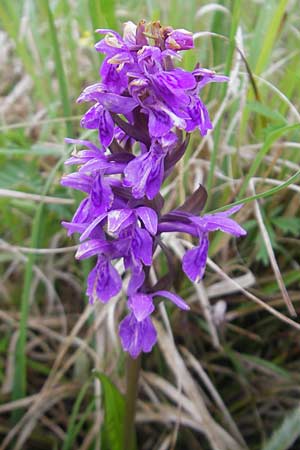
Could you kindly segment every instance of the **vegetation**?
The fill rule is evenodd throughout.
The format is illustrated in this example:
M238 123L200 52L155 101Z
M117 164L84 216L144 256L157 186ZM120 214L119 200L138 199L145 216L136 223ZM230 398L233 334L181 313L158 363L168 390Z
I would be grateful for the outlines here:
M92 83L98 76L99 56L92 45L100 37L93 32L98 27L120 29L124 21L153 20L196 32L196 49L185 54L183 65L190 70L196 63L230 75L229 85L210 85L205 88L205 100L214 123L214 131L204 138L194 134L176 176L164 185L168 206L177 206L203 181L211 193L206 210L213 211L238 201L246 204L235 218L249 231L247 237L235 241L228 236L215 233L212 237L208 269L203 283L194 285L179 273L175 288L191 307L191 313L181 312L171 305L160 305L156 320L160 346L142 360L142 375L137 413L137 448L144 450L182 449L201 450L283 450L300 448L299 404L300 396L300 324L296 316L300 303L300 224L299 177L300 173L299 52L299 3L295 0L219 0L218 4L200 0L180 1L136 0L2 0L0 4L0 163L0 269L2 276L0 283L0 449L120 450L120 422L124 413L124 358L117 335L116 324L124 314L125 302L119 299L89 307L84 292L89 263L75 262L76 238L68 239L59 222L70 219L80 197L60 185L60 178L66 169L62 164L72 149L64 143L64 137L89 136L89 131L80 129L79 120L85 107L74 102L84 86ZM174 253L174 265L188 241L178 234L168 242ZM154 270L166 270L164 258L158 254Z

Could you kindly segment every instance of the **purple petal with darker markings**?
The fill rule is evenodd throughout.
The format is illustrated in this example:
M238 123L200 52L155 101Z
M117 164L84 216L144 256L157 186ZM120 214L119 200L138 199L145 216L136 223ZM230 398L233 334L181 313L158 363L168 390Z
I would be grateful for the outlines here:
M129 209L119 209L111 210L108 214L108 222L107 229L109 233L118 233L123 229L130 225L136 221L136 217L132 210L128 208Z
M194 282L203 278L204 273L206 265L208 250L209 243L207 235L203 234L201 237L200 242L198 246L192 249L187 251L184 256L182 262L182 266L183 270L190 280Z
M207 214L202 217L195 217L190 219L203 231L206 232L210 232L218 230L228 233L238 237L241 236L246 235L246 231L234 220L226 216L235 212L236 212L236 208L232 211L226 211L226 213Z
M153 312L155 308L153 304L153 301L151 296L146 294L140 293L136 293L129 298L128 305L138 322L141 322Z
M191 100L189 105L187 108L187 113L189 117L186 121L187 126L185 131L194 131L198 127L200 130L202 136L206 135L208 130L212 129L212 126L207 109L203 102L197 97L191 96Z
M124 179L124 186L132 188L132 193L135 198L142 198L145 194L149 199L153 199L159 191L161 185L163 180L164 170L164 160L165 154L158 144L152 146L151 150L143 155L137 157L127 165L124 171L125 178Z
M95 267L90 273L88 277L87 284L87 294L90 298L90 303L94 303L94 301L99 299L101 302L106 303L109 299L118 294L121 289L122 285L122 281L120 275L105 256L99 256L97 263Z
M188 72L181 68L176 68L173 70L168 72L164 72L165 79L169 87L176 89L193 89L196 85L196 81L194 76L192 73ZM171 74L171 77L167 76Z
M77 173L73 173L63 176L61 180L61 185L72 188L73 189L80 190L84 192L89 193L93 182L92 178L87 175L76 172Z
M161 109L157 108L152 108L148 110L149 114L149 121L148 123L150 136L156 137L160 137L170 132L171 128L173 127L173 123L170 116L166 112Z
M143 269L142 264L137 264L131 268L131 275L127 290L127 294L130 296L136 293L139 288L143 285L145 278L145 274Z
M183 50L187 50L193 48L194 48L193 34L190 32L184 29L174 29L169 35L165 42L166 48L171 49L177 51Z
M100 74L102 78L103 82L108 90L114 93L118 94L122 94L128 86L128 81L126 68L119 70L115 65L108 63L109 57L104 60L104 61L100 70Z
M189 310L190 308L183 300L181 297L173 293L168 291L163 290L161 291L157 291L151 295L153 296L151 297L157 296L161 296L166 298L173 302L176 306L183 310Z
M108 182L100 172L95 178L92 187L90 194L91 201L93 205L97 210L98 214L101 214L107 211L110 207L113 201L113 193L111 188Z
M103 113L103 108L100 104L96 103L98 104L93 105L84 115L81 120L80 125L81 123L81 127L89 129L96 129L99 127L99 123L100 117Z
M91 239L81 244L78 249L75 255L75 258L80 260L83 259L89 258L97 254L98 254L109 251L110 247L110 243L104 240L95 239Z
M135 258L142 261L145 265L150 266L152 262L152 258L153 242L151 237L149 233L145 229L141 229L137 227L135 230L134 236L132 240L132 252Z
M120 114L127 114L131 112L138 104L136 100L131 97L122 96L117 94L109 93L104 93L99 96L99 101L103 106L106 110Z
M74 233L81 233L85 230L86 226L86 224L82 223L77 223L62 221L61 223L68 231L67 235L70 236Z
M93 220L85 230L81 236L80 239L80 241L82 241L88 238L97 226L107 217L107 213L102 213Z
M157 231L157 227L158 223L157 213L151 208L147 207L137 207L136 210L139 217L142 221L145 227L150 234L155 235Z
M99 105L105 109L109 111L121 114L127 114L131 112L138 104L137 100L130 97L123 96L113 92L106 92L106 86L102 83L98 83L89 86L82 92L77 101L79 104L83 101L95 101ZM93 107L89 109L93 110Z
M110 145L113 139L114 135L114 123L111 116L109 112L105 110L104 109L101 115L100 113L98 127L99 137L101 144L106 148Z
M80 139L64 138L65 142L69 144L80 145L85 146L91 150L97 152L101 152L102 154L102 149L98 147L93 143L87 140Z
M67 159L64 163L66 165L79 165L86 164L94 160L98 161L104 161L107 159L106 158L103 154L103 152L92 150L84 150L74 153L72 153L71 157Z
M82 200L82 201L79 205L72 219L72 222L75 223L85 223L89 222L90 218L90 203L89 198L86 198Z
M132 358L136 358L142 352L150 352L155 344L157 339L157 334L155 329L149 317L140 322L137 321L133 313L131 313L125 317L122 321L119 326L119 334L124 351L128 351Z
M114 166L114 164L110 162L106 159L98 159L94 158L93 160L90 160L81 167L80 166L79 172L82 173L92 173L98 171L105 171L106 175L108 173L112 173L111 170L111 166ZM121 166L120 164L116 170L120 169L121 171Z

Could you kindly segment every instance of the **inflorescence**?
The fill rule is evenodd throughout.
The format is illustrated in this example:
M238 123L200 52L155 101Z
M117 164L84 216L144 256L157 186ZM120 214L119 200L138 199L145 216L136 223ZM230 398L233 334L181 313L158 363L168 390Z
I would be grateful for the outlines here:
M71 222L62 222L70 235L75 232L80 233L80 245L76 254L77 260L97 256L97 262L87 279L87 293L90 303L98 300L105 303L120 292L122 285L121 277L112 262L122 259L126 270L131 274L127 290L129 314L120 322L119 333L123 347L134 359L142 352L150 352L156 341L156 331L150 317L155 308L153 299L158 296L166 298L183 310L189 310L188 305L176 294L166 289L162 281L151 287L149 283L149 272L157 246L167 253L161 238L162 233L183 231L198 239L198 244L186 252L182 261L182 268L188 278L194 282L201 279L204 274L209 244L208 233L218 230L237 236L245 235L245 231L229 216L239 210L240 206L232 208L224 212L199 216L206 198L206 190L201 186L191 195L183 205L169 212L163 212L164 200L160 192L163 181L172 173L175 165L184 154L188 144L190 133L198 129L203 137L212 126L207 109L200 97L202 88L209 82L226 82L228 78L197 66L191 73L173 65L180 60L180 52L193 48L193 35L186 30L163 27L157 22L147 24L142 20L137 26L131 22L125 23L123 38L113 30L96 30L105 36L95 47L97 51L106 54L100 70L101 82L88 86L78 98L78 102L93 102L93 106L86 112L81 121L81 127L98 131L99 144L95 144L87 140L66 139L68 143L79 145L86 149L74 153L65 163L69 165L80 165L78 171L63 177L61 184L88 194L79 206Z

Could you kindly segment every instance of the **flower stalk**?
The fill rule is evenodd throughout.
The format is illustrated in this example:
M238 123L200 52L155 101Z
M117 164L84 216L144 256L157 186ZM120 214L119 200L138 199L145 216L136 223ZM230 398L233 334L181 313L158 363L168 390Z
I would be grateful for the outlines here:
M135 419L137 399L138 392L139 376L141 364L141 354L135 360L129 355L127 356L126 373L126 383L125 406L124 426L123 433L123 450L135 450Z

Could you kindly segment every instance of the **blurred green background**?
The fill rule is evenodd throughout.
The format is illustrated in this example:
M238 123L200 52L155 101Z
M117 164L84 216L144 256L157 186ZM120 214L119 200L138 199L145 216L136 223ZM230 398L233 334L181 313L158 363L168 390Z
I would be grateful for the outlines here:
M71 218L81 197L60 186L59 181L65 170L63 163L72 149L64 143L64 137L93 136L89 131L80 129L79 120L88 105L77 105L75 101L84 87L97 81L101 56L92 47L100 37L93 31L97 28L112 28L122 32L122 22L159 19L163 24L196 32L195 49L184 54L182 64L189 71L197 64L230 75L230 84L206 87L202 94L214 123L214 131L204 139L193 135L186 155L177 172L164 186L167 206L177 206L201 181L209 189L210 197L207 209L211 211L243 199L246 204L237 218L247 229L249 236L238 242L216 233L212 238L210 255L219 269L210 264L203 285L195 286L179 275L176 290L191 304L192 313L184 315L169 306L158 314L159 345L151 355L144 357L140 400L138 408L138 449L240 450L245 449L283 450L300 448L300 400L299 322L286 309L290 300L299 312L300 215L299 184L300 154L299 134L300 58L299 2L295 0L170 1L44 0L2 0L0 4L0 253L0 383L0 449L90 449L121 450L119 427L124 404L124 358L117 338L117 324L124 311L124 300L91 309L86 306L85 280L91 264L74 261L76 238L68 239L59 222ZM180 242L175 239L169 244L178 255ZM157 257L156 270L165 270L164 261ZM166 331L166 314L171 324L172 340Z

